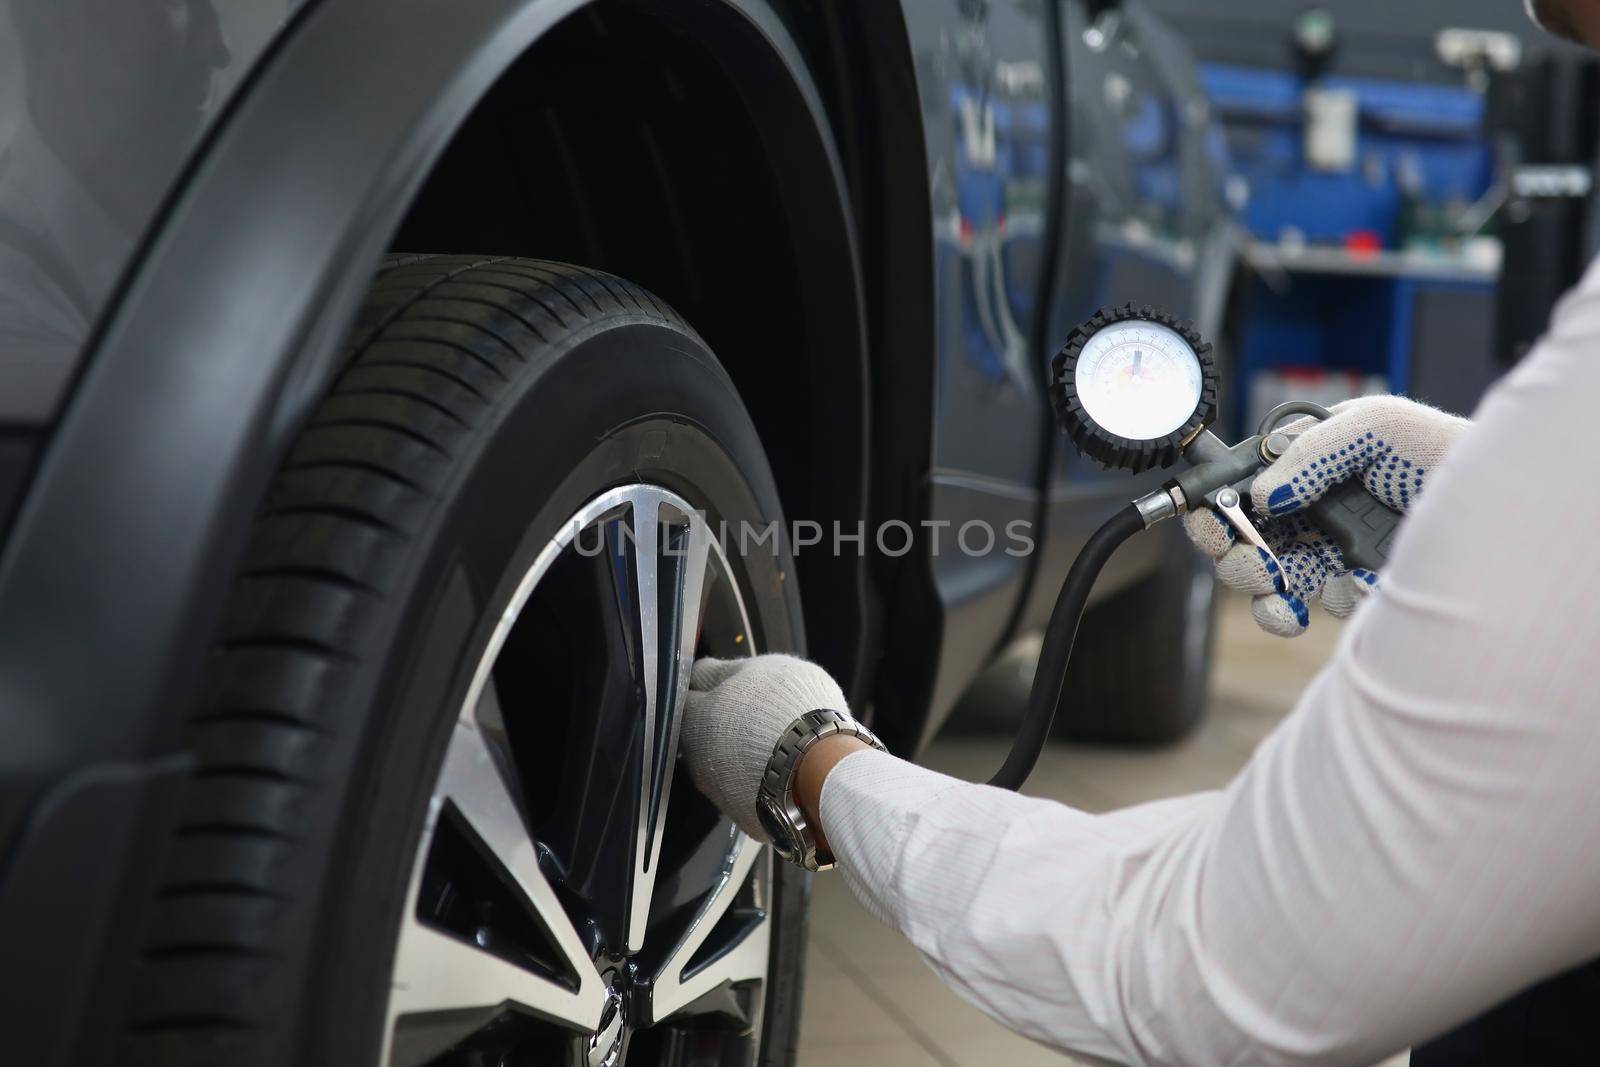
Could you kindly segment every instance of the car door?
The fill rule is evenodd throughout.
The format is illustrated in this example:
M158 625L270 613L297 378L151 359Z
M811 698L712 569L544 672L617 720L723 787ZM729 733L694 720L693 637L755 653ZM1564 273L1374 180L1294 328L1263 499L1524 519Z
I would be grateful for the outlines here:
M1053 0L906 0L904 11L914 53L927 148L936 272L935 429L927 508L934 580L945 616L930 731L1009 628L1030 569L1024 541L1007 536L1034 522L1040 498L1042 436L1047 425L1037 308L1053 230L1046 215L1052 176L1051 109L1057 100L1049 32L1054 20Z
M1050 298L1048 332L1055 345L1098 308L1130 302L1153 305L1199 321L1208 337L1216 333L1231 271L1231 229L1223 206L1218 137L1189 51L1171 28L1139 0L1061 0L1061 27L1066 79L1068 143L1065 206L1060 233L1061 263ZM1134 479L1121 472L1107 472L1078 456L1062 435L1051 436L1038 567L1018 629L1043 625L1073 557L1094 527L1115 507L1162 480L1159 474ZM1150 572L1160 543L1136 540L1114 557L1098 589L1109 592Z

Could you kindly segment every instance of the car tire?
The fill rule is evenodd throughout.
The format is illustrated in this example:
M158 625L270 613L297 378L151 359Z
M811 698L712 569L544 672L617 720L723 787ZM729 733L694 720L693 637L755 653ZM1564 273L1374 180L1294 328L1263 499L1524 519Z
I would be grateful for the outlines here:
M630 1041L629 1062L682 1062L694 1042L733 1042L721 1063L791 1064L796 1042L808 879L741 836L670 767L685 673L668 674L701 653L804 652L799 600L785 547L730 554L706 539L716 526L781 522L778 494L757 434L728 376L694 330L639 286L587 268L511 258L412 256L387 259L359 315L344 368L287 456L257 517L187 733L196 762L157 898L148 908L120 1062L162 1064L597 1062L594 1042ZM420 943L466 969L435 1006L418 989L451 974L403 971ZM453 761L472 744L483 759L469 779L491 799L468 799ZM702 985L712 990L687 1007L661 998L667 982L669 966L681 1000ZM711 987L723 959L736 956L750 972ZM679 530L692 546L683 564L666 559ZM597 531L595 563L579 551L585 531ZM671 1004L671 1019L649 1017L650 1005ZM484 1003L458 1003L483 982ZM490 828L473 805L505 818Z
M1210 561L1191 549L1180 537L1172 537L1160 569L1089 609L1079 628L1053 730L1059 739L1128 744L1156 744L1176 741L1194 728L1204 715L1215 626L1215 585Z

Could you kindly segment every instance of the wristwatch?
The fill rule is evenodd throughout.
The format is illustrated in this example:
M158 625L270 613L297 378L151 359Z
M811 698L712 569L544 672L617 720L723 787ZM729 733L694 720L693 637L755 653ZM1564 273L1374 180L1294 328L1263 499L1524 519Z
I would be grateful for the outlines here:
M818 848L816 831L796 802L794 794L796 772L802 755L823 738L837 734L852 735L880 751L888 752L880 739L868 729L843 712L823 709L810 711L797 718L784 733L777 744L759 786L757 798L757 814L778 856L811 872L826 871L834 866L833 857Z

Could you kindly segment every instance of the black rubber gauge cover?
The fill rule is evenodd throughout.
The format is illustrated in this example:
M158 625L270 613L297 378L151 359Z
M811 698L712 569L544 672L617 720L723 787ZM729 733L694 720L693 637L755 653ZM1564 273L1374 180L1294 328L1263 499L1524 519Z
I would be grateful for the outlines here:
M1060 425L1080 452L1108 468L1137 472L1171 466L1180 456L1182 447L1218 415L1217 373L1211 345L1203 340L1193 323L1147 305L1126 304L1102 309L1072 331L1062 349L1052 358L1050 400ZM1077 362L1089 340L1108 327L1125 320L1144 320L1166 327L1187 340L1200 361L1202 382L1200 399L1192 414L1179 429L1154 440L1130 440L1107 431L1090 417L1077 394L1075 374Z

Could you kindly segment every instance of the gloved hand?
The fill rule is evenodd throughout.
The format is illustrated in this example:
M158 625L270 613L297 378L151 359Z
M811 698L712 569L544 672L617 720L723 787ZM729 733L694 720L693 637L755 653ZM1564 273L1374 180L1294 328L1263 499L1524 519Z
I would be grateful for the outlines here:
M757 790L780 737L799 716L816 709L850 713L843 692L825 670L810 662L783 653L736 660L701 659L694 664L680 736L680 747L695 785L748 835L765 843L768 839L756 814Z
M1378 576L1371 571L1347 566L1337 545L1303 511L1334 485L1350 477L1361 477L1369 493L1402 513L1422 494L1426 481L1457 437L1471 424L1466 420L1402 397L1373 395L1336 404L1332 417L1319 423L1306 418L1284 428L1299 433L1284 455L1255 478L1253 489L1254 522L1283 565L1284 575L1275 574L1265 553L1237 539L1233 528L1211 508L1201 508L1184 516L1185 530L1198 548L1217 559L1216 576L1229 586L1254 594L1252 614L1263 630L1282 636L1298 636L1309 624L1308 605L1319 598L1329 613L1344 618L1377 586Z

